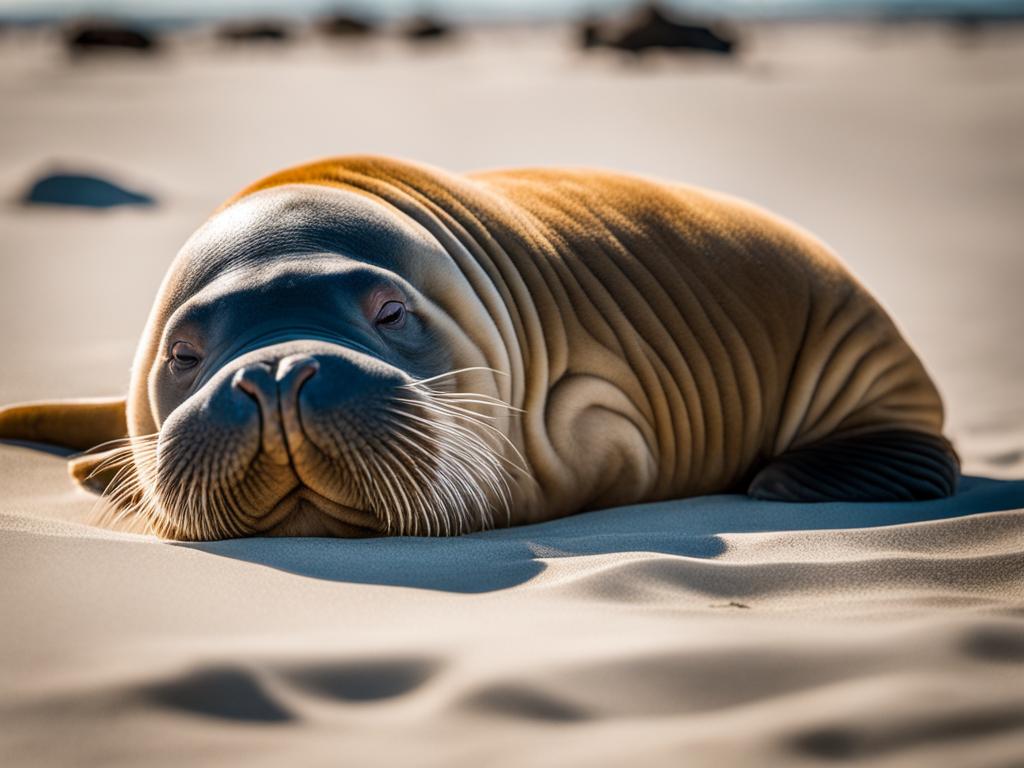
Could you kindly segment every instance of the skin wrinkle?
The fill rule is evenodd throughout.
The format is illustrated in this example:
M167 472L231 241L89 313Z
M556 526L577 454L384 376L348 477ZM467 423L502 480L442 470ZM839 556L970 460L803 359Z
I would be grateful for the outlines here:
M514 371L517 378L524 381L523 400L510 402L525 411L524 424L528 425L524 439L528 454L538 455L539 460L535 462L535 476L545 494L554 495L563 481L559 478L567 473L575 474L570 463L566 463L549 437L552 433L549 428L551 395L570 370L568 332L566 323L575 322L574 312L567 317L559 310L564 305L565 286L557 276L558 251L537 234L535 225L528 213L503 204L502 211L512 217L517 229L528 242L524 248L514 239L510 245L517 258L508 260L517 279L517 310L520 317L528 318L529 334L522 369ZM490 242L504 253L506 249L492 237L488 236ZM537 258L535 249L551 257L551 264L547 259ZM556 287L561 288L563 300L559 302ZM527 314L525 307L533 308L533 312Z
M594 294L600 292L606 296L603 285L596 280L586 287L580 277L592 276L590 270L574 261L567 261L559 257L552 259L552 269L557 276L558 285L568 292L571 286L574 297L572 301L562 303L573 307L572 315L579 315L584 308L595 301ZM553 402L566 400L570 395L566 394L560 397L562 390L569 387L569 392L586 385L587 378L579 373L577 367L573 366L571 378L564 377L549 383L548 412L546 419L549 434L562 434L567 436L583 432L577 425L578 421L588 417L585 411L578 412L570 422L561 418L557 424L550 418L555 410L552 406ZM625 343L615 330L615 324L607 321L608 309L597 307L596 317L601 317L600 328L609 330L615 343L614 348L604 344L607 351L629 357L635 366L637 360L631 353L637 344ZM547 241L555 254L568 250L567 243L558 241L558 237L546 231L535 216L530 216L531 231L540 231L540 237ZM637 429L644 429L637 422L636 406L624 412L621 408L613 408L609 402L602 402L600 408L625 419ZM645 488L649 485L649 479L638 483ZM595 337L588 331L582 332L596 342ZM612 298L611 304L617 306ZM589 482L595 481L592 477Z
M681 281L681 288L685 293L685 300L676 305L681 309L681 320L690 333L696 342L701 359L695 365L692 357L690 361L690 371L696 370L688 412L700 411L701 417L696 433L701 437L692 448L693 455L703 460L684 477L684 487L691 487L695 477L710 483L720 482L722 467L716 472L709 472L708 460L720 459L723 454L724 433L720 421L716 418L727 404L722 397L723 387L719 386L718 376L728 372L729 367L721 358L725 352L720 336L706 304L700 300L699 292L689 289L694 280L692 272ZM672 243L664 241L656 231L653 238L659 246L657 250L670 248ZM670 268L681 274L686 268L681 259L673 259ZM671 335L667 340L671 348L677 346Z
M712 309L704 309L709 323L715 324L715 314ZM680 260L671 260L670 262L672 266L678 269L682 268L684 266ZM733 307L730 307L730 312L724 313L726 321L730 321ZM709 399L706 393L702 393L702 396L699 398L700 402L704 402ZM735 369L739 368L739 364L733 361L731 366ZM724 334L716 328L716 332L720 339ZM735 324L732 323L734 333L740 333L735 328ZM794 365L794 373L799 370L798 365ZM763 427L762 427L760 431L764 432L769 431ZM807 326L805 325L802 331L808 331ZM696 284L703 284L699 280L695 280ZM743 378L741 376L737 376L738 380ZM725 344L727 349L731 345ZM815 382L811 382L811 386L812 388ZM714 308L721 309L720 305ZM756 366L750 366L755 369L756 369ZM744 346L744 350L749 347ZM704 340L702 336L702 342Z
M746 308L742 301L734 300L729 306L730 312L721 312L721 302L715 302L707 312L710 321L715 329L717 337L728 358L729 364L715 370L721 377L728 376L730 381L725 381L719 389L726 392L734 391L736 416L732 421L732 429L728 438L739 449L726 453L732 457L732 463L726 468L726 475L734 477L741 473L741 467L750 463L758 453L762 452L763 416L762 400L771 396L761 385L761 379L749 349L749 343L738 326L736 317L744 315ZM712 295L727 295L736 300L737 295L712 273L707 280L713 286ZM721 402L722 412L726 414L733 413L728 402Z
M479 236L483 235L485 241L490 241L486 228L477 221L470 211L464 209L459 211L464 216L457 218L452 216L443 208L435 204L430 198L419 193L415 188L396 183L395 187L414 199L419 206L399 206L390 194L382 196L436 236L439 230L451 234L461 230L469 242L474 245L479 242ZM503 344L499 348L510 351L499 362L488 358L488 365L504 370L500 365L511 367L512 354L518 347L517 339L523 334L509 332L505 320L517 320L520 316L516 302L506 288L508 275L502 273L502 265L509 261L492 259L492 253L484 249L476 249L475 256L485 255L493 270L497 270L501 279L496 279L495 275L488 274L489 285L503 294L502 301L484 302L492 321L501 333ZM456 263L466 277L468 265L479 266L480 260L455 259ZM477 224L477 232L471 235L459 222L467 220ZM359 180L370 188L380 186L376 180L363 176ZM477 298L488 295L477 285ZM424 219L421 212L425 209L431 214ZM457 201L449 199L450 204Z
M653 462L663 465L659 474L663 477L671 474L670 467L675 466L674 455L675 432L672 428L671 405L664 402L672 389L664 385L668 377L668 366L665 360L643 335L627 341L617 330L614 323L606 323L614 338L619 351L629 364L630 373L640 385L643 398L632 397L633 406L640 411L643 421L638 421L630 414L619 411L642 435L648 446L648 451ZM617 315L622 318L628 318L628 311L617 297L608 291L608 280L602 281L596 270L590 268L592 261L568 267L581 287L584 279L587 283L581 294L595 304L600 317L607 316L610 307L614 307ZM620 295L631 289L634 302L641 294L626 271L619 271L619 275L627 281ZM606 239L612 239L621 249L621 242L612 230L605 228ZM658 325L657 334L663 340L667 335L664 326L654 318L648 317ZM595 242L598 253L605 257L606 246L599 237ZM587 217L587 226L598 227L603 224ZM649 492L656 498L666 492L662 489L653 489ZM616 384L611 378L604 376L605 381ZM610 266L614 269L613 262L604 261ZM608 485L615 482L609 478Z
M647 321L655 326L659 341L666 347L667 353L661 356L651 349L661 364L658 370L658 390L649 392L647 401L663 400L668 413L660 414L658 450L662 453L665 480L674 475L682 480L676 483L685 485L693 470L689 463L694 452L686 450L680 443L693 433L688 406L679 388L672 385L681 377L689 375L685 359L672 339L672 334L663 318L670 318L676 325L685 321L679 306L663 288L642 260L635 265L628 263L619 269L624 278L632 284L637 297L657 298L663 306L651 306L644 312L645 302L640 302L642 313L651 315ZM669 497L674 491L672 485L663 482L656 493L658 497ZM634 276L628 272L628 266L639 266L645 285L641 287ZM623 254L631 252L629 246L613 233ZM628 226L628 220L615 216L619 227ZM612 269L619 265L609 264ZM684 468L682 461L688 462Z
M735 333L730 346L742 359L736 370L742 369L747 375L736 377L743 390L741 399L744 409L743 423L745 444L756 447L754 455L745 458L751 460L767 452L768 423L764 416L766 411L777 409L781 394L777 382L780 351L775 345L772 334L764 332L764 327L750 307L747 298L726 281L718 280L715 287L720 293L728 294L730 311L726 316L730 321ZM713 221L706 228L707 232L701 240L706 241L713 235L718 241L731 243L756 257L760 243L751 236L731 237L729 232ZM760 356L766 368L770 368L771 374L760 372L758 359L751 351L751 347L766 348L769 354ZM756 291L756 286L752 285L747 287L753 295ZM763 267L759 259L751 259L756 262L760 271Z
M604 308L597 306L597 316L603 319L609 312L608 301L618 315L625 316L622 304L606 291L605 285L588 265L572 260L569 267L573 271L575 284L580 285L583 279L591 281L578 295L579 299L572 304L576 314L580 312L585 300L595 301L595 293L600 294L605 304ZM643 339L632 339L627 343L615 329L615 324L606 323L613 335L617 347L621 349L624 355L629 357L632 371L631 376L644 378L643 371L637 373L637 368L648 366L648 361L644 356L635 354L633 350L649 349ZM637 429L642 431L650 452L657 456L658 449L655 442L641 424L637 423L634 418L625 413L617 412L629 419ZM587 217L587 225L595 225L591 218L587 216L586 211L578 211L574 223L580 226L579 221ZM648 408L645 420L649 423L653 415ZM598 239L596 244L599 248L602 243ZM563 250L569 250L566 244ZM644 390L650 390L649 384ZM626 324L618 323L621 327ZM644 407L648 404L645 400Z
M861 410L873 413L878 413L885 409L883 399L891 403L892 407L898 407L901 414L907 411L924 410L930 414L934 413L928 406L917 401L920 388L915 382L904 379L902 383L893 384L889 389L882 389L882 392L873 395L871 390L867 393L855 412L850 416L857 416ZM912 391L914 400L901 400L901 393ZM893 371L904 366L906 361L893 367ZM880 386L873 389L881 389Z
M910 382L902 382L903 376L894 384L889 381L889 377L900 374L902 369L910 362L907 357L900 357L875 373L868 386L858 397L857 408L861 410L869 410L880 399L884 397L893 398L902 390L917 387ZM837 403L837 407L842 407L842 403Z
M733 359L729 349L729 344L721 330L722 319L716 316L716 303L702 301L698 290L692 293L696 307L700 308L702 315L701 320L708 325L710 331L701 337L704 348L711 340L714 357L708 369L713 390L700 392L699 401L706 414L731 414L738 410L737 416L741 424L743 419L743 406ZM714 419L705 417L705 424L714 424L712 435L717 441L709 441L711 447L705 449L708 456L713 457L719 462L713 475L715 484L719 484L730 475L730 468L720 463L730 454L724 448L728 441L727 426L721 419ZM737 451L733 455L734 465L744 452L742 441L735 441ZM673 265L677 270L681 269L682 260L673 260ZM706 465L701 472L707 477ZM671 244L658 239L667 247ZM732 381L722 381L726 376Z
M588 239L587 243L596 249L596 253L602 257L601 264L627 282L622 288L632 290L632 302L620 301L613 292L608 290L612 280L602 280L598 270L590 268L597 265L596 261L579 262L579 268L589 279L590 287L586 294L592 297L595 290L599 292L602 301L614 305L619 316L625 318L629 316L628 306L644 295L633 276L626 271L625 265L617 264L614 258L608 258L613 250L619 257L630 252L617 232L605 222L587 213L586 228L592 230L599 229L605 237ZM656 358L660 364L656 373L661 387L661 375L668 366L664 357L643 336L625 341L622 334L611 324L609 330L613 334L621 353L626 355L639 346L651 357ZM643 403L645 416L652 432L658 419L655 413L657 407L656 398L647 395ZM663 340L668 334L653 308L642 306L640 311L645 311L649 321L655 324L658 337ZM642 357L630 356L629 363L633 366L644 363ZM652 280L646 287L654 291L660 291L660 286ZM637 372L637 377L643 380L649 379L649 372ZM663 388L655 394L666 394ZM577 226L582 215L577 220Z
M723 351L706 306L699 296L700 290L693 287L702 285L692 266L685 263L683 259L671 259L668 268L683 277L674 286L684 297L679 303L683 324L677 333L675 343L686 347L690 386L681 392L688 405L688 413L701 415L699 420L692 420L691 451L695 461L685 479L687 485L711 477L708 462L722 455L724 446L718 416L723 402L715 373L723 368L721 358ZM663 242L656 232L653 237L662 250L672 244Z
M164 475L163 506L177 507L189 536L260 527L277 506L372 509L384 530L415 533L475 530L496 513L509 486L509 523L530 522L606 505L743 489L766 459L836 434L861 435L903 428L940 438L941 403L923 368L878 304L822 245L791 225L731 198L610 173L563 170L497 170L461 176L384 158L348 157L288 170L253 184L229 202L189 241L167 275L136 357L128 416L131 434L168 433L150 460L142 444L130 448L140 469L125 489ZM353 274L339 272L338 330L331 319L332 264L356 264L379 273L407 298L411 315L404 334L391 337L350 307L359 295ZM272 372L280 359L297 354L316 356L322 368L288 404L277 381L255 400L228 394L231 374L262 359ZM860 464L843 480L822 476L821 452L810 463L775 473L779 487L855 490L869 480L886 487L898 477ZM194 333L205 365L186 386L167 372L164 357L178 334ZM275 305L266 322L290 327L282 336L251 312L247 338L230 327L236 306ZM274 470L267 418L282 426L294 416L299 431L279 436L287 460ZM454 400L403 388L407 382L459 369L438 383ZM940 449L912 464L941 474ZM525 456L525 476L507 470L515 452ZM211 318L186 313L209 295ZM915 451L915 444L894 442L888 452ZM488 408L488 397L524 412ZM487 430L490 423L512 443L510 449ZM855 442L850 457L873 455ZM422 411L401 398L424 398Z
M635 279L626 270L626 266L633 267L638 266L642 269L646 269L646 264L641 261L638 265L631 261L626 260L625 266L617 264L611 264L613 270L624 276L632 282ZM609 217L617 220L617 223L622 224L622 222L617 215L613 212ZM628 225L624 228L627 230L636 229L633 227L629 227ZM655 396L659 395L664 396L664 392L660 393L655 393ZM641 309L645 308L646 304L641 305ZM617 238L617 236L614 232L612 236ZM669 336L666 332L663 336ZM609 228L608 232L612 232ZM608 282L612 282L609 279Z
M806 415L804 431L807 442L813 442L816 436L822 437L838 430L841 423L850 419L854 409L862 410L859 406L869 385L865 378L873 378L877 373L871 369L880 361L876 355L883 351L884 341L850 353L850 358L841 368L838 364L823 378L821 386L829 389L830 397L823 404Z
M801 416L793 406L793 398L800 396L796 383L800 374L800 363L807 348L807 340L810 332L813 309L813 304L808 297L802 294L804 298L802 304L804 308L804 316L800 332L800 339L785 379L785 384L782 388L783 395L779 410L779 422L775 431L775 438L770 452L774 455L780 455L788 450L796 430L796 422Z
M517 338L508 334L507 329L503 329L505 342L504 348L509 350L502 361L508 366L501 370L510 370L512 374L511 379L512 391L506 394L506 398L511 402L515 403L524 401L528 393L524 393L522 400L518 399L516 393L517 386L522 391L521 383L523 379L521 371L511 365L512 353L520 348ZM432 203L429 199L421 198L424 204L434 213L435 217L441 219L456 232L462 229L462 225ZM514 321L521 326L521 317L518 311L516 302L510 300L492 302L492 307L502 307ZM509 290L502 281L496 281L493 277L490 285L499 287L505 297L511 297ZM521 423L516 425L518 438L526 442L526 436L523 432ZM530 341L528 337L521 347L523 354L529 354ZM491 258L488 254L484 263L495 265L503 260ZM497 245L493 240L488 237L482 238L494 251ZM465 268L466 260L457 258L456 261L465 274L467 273ZM451 232L445 232L441 226L439 241L444 242L448 239L443 236ZM486 228L480 226L476 236L487 236ZM464 211L465 216L471 221L477 221L470 213ZM477 246L477 240L469 238L471 246ZM494 362L488 358L488 365L494 366ZM535 409L535 413L543 413L543 409ZM479 266L478 261L470 261L475 266ZM436 232L437 227L427 227ZM534 445L535 450L539 450L541 446ZM518 277L518 273L513 272L513 276ZM455 249L455 253L459 253L460 249ZM485 249L481 253L489 254ZM508 257L504 256L504 261L508 261ZM498 249L499 254L505 253ZM535 340L538 334L534 332ZM468 237L464 230L464 237ZM450 247L448 252L453 253ZM479 289L476 294L479 298ZM538 429L531 432L537 433ZM484 296L483 301L487 303Z
M834 322L851 299L852 293L845 293L837 306L827 307L820 303L810 302L810 311L805 332L793 373L790 379L787 398L783 411L783 425L776 450L780 452L800 446L801 431L807 412L813 405L817 393L816 388L828 359L822 359L822 346L830 358L836 340L827 336L831 329L841 337L845 334L845 327ZM827 312L827 317L817 323L822 311Z
M830 346L830 354L820 366L814 382L814 395L804 412L798 429L802 436L800 442L814 442L816 434L830 432L828 426L822 426L816 432L816 425L827 420L831 415L834 419L836 400L850 384L852 375L851 362L855 365L862 361L866 355L880 350L887 346L886 340L875 342L865 351L862 343L863 335L858 335L858 331L871 320L870 316L865 316L848 325L842 332L842 336ZM854 349L846 349L849 344Z

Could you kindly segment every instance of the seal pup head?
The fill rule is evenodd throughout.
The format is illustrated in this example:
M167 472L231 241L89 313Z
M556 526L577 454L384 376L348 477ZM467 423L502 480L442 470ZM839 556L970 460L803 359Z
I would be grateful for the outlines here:
M34 420L34 439L48 439L39 425L50 424L51 441L81 449L126 430L128 437L72 464L72 475L104 489L115 517L137 516L164 538L202 540L258 534L295 535L455 534L505 523L511 501L516 450L504 435L512 410L501 396L500 373L487 365L486 329L462 327L454 307L476 300L455 265L437 241L410 219L367 195L329 187L295 184L258 191L221 210L192 236L176 258L161 287L137 351L127 400L95 404L35 406L35 412L4 412L4 433L19 418Z

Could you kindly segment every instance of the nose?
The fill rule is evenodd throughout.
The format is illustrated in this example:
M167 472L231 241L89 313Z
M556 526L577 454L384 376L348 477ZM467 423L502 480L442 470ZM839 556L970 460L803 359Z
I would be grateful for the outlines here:
M245 365L236 372L232 379L232 386L255 400L260 412L263 451L276 463L286 464L290 461L286 440L295 441L301 439L302 432L298 412L298 394L303 384L319 370L319 363L313 356L297 354L284 357L277 361L276 365L266 362L256 362Z
M301 353L282 358L278 364L276 379L280 405L280 420L288 446L294 451L306 439L301 422L298 397L301 387L320 370L320 365L316 358Z
M319 371L320 365L316 358L309 355L296 354L285 357L278 362L276 377L278 391L283 403L291 404L295 402L300 388L305 382Z
M232 386L250 396L259 404L261 411L266 411L276 407L276 384L274 379L271 375L271 368L269 364L263 363L253 363L245 366L236 371L232 379Z

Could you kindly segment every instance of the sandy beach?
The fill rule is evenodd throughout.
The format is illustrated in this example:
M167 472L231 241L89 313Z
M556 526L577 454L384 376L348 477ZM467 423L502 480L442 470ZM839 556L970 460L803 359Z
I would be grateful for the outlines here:
M467 30L450 44L417 51L395 39L338 45L313 37L285 47L224 47L198 33L183 32L156 58L113 57L72 65L59 45L40 31L0 37L0 356L0 402L124 393L135 345L162 275L178 247L220 202L263 174L317 157L371 152L418 160L458 171L517 165L599 166L702 185L751 199L826 240L890 311L939 384L966 477L956 498L926 503L789 505L722 496L601 511L544 524L448 539L258 539L187 545L89 526L96 499L71 484L62 456L0 443L0 762L12 766L102 765L767 766L833 764L1010 768L1024 764L1024 287L1024 28L991 28L967 36L946 26L782 24L745 27L743 55L724 61L658 55L628 63L610 52L583 55L568 29L553 27ZM157 206L99 211L17 204L34 178L55 169L95 172L156 197Z

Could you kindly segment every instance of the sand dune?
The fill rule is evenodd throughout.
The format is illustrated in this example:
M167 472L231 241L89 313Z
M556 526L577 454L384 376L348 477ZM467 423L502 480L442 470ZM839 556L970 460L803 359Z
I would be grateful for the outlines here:
M54 160L130 179L160 200L154 209L95 212L0 208L0 401L117 393L124 388L134 343L160 277L176 247L219 201L265 171L320 155L364 151L391 153L460 169L526 163L604 165L700 183L753 198L821 234L875 290L920 351L947 397L952 434L970 475L954 500L896 505L787 505L723 496L602 511L542 525L444 540L249 540L187 545L89 527L95 499L71 486L61 457L0 444L0 757L2 765L757 766L834 764L1000 768L1024 765L1024 369L1019 213L1024 203L1024 53L1019 32L992 32L966 47L943 29L777 27L753 33L736 65L683 64L661 56L628 68L608 57L582 59L559 31L492 32L428 54L373 45L356 52L306 44L275 53L217 53L185 39L153 63L94 62L74 69L43 40L0 40L0 96L11 108L0 125L0 183L12 197Z
M772 765L801 760L864 759L876 764L1010 765L1021 757L1024 716L1024 551L1024 483L970 479L957 500L909 505L775 505L732 496L604 511L543 525L436 541L255 540L170 546L152 539L20 516L1 517L4 688L0 698L5 747L20 763L177 764L188 758L271 766L297 750L313 762L343 755L356 764L471 764L612 765L639 759L645 764Z

